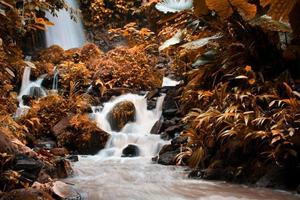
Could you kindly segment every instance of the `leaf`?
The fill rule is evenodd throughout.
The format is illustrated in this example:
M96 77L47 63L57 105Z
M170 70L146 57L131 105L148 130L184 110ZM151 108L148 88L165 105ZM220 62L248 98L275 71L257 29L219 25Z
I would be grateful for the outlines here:
M281 136L276 136L276 137L272 139L271 144L273 144L280 140L281 140Z
M235 79L248 79L248 77L244 75L240 75L240 76L235 77Z
M183 45L180 46L183 47L183 48L191 50L200 48L206 45L211 40L218 39L222 37L222 36L219 32L218 34L208 37L199 39L194 41L189 42Z
M271 3L271 0L260 0L260 5L263 7L265 7Z
M210 12L210 11L207 6L205 0L194 0L193 2L194 12L197 17L204 15L208 15Z
M255 5L248 3L248 0L206 0L206 3L209 9L213 10L223 19L228 19L233 13L234 9L236 9L239 13L245 20L249 20L254 18L256 15L256 13L257 9Z
M35 64L29 61L24 61L24 62L27 66L31 68L36 69L36 68Z
M15 77L15 75L9 68L5 68L5 69L9 75L12 75L10 76Z
M171 38L167 40L159 47L159 51L161 51L169 47L170 46L177 44L181 42L185 34L184 34L186 31L186 29L181 30L177 31L177 33Z
M199 164L204 157L204 151L202 147L201 147L197 149L196 149L191 156L188 162L190 167L193 168L198 167L199 165Z
M283 21L287 22L288 20L288 16L291 11L296 3L298 1L296 0L272 0L270 9L267 14L272 17L272 19L279 21Z

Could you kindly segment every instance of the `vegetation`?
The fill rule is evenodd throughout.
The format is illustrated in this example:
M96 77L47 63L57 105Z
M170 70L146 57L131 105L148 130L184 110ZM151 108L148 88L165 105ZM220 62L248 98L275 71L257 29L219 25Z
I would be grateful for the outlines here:
M71 153L94 154L104 147L109 135L100 129L88 116L91 105L98 105L114 96L125 92L158 91L162 84L162 77L169 75L181 80L176 99L180 105L176 113L176 117L180 116L184 128L179 137L180 142L174 159L178 165L187 165L195 170L199 170L202 178L226 180L247 183L256 183L267 175L275 177L280 171L288 172L290 180L284 189L295 189L299 186L300 138L300 31L299 27L300 0L188 0L181 6L182 1L166 1L150 0L146 1L104 0L80 1L85 26L90 43L80 48L65 50L56 45L39 52L35 52L31 61L25 61L21 46L27 43L23 39L44 31L46 26L54 26L45 16L45 11L54 14L61 9L66 8L72 13L77 12L68 7L63 0L43 1L25 1L3 0L0 4L0 148L0 192L8 192L15 189L32 187L34 182L48 183L54 178L62 178L71 174L71 168L65 156ZM28 112L18 119L13 118L18 106L17 94L21 86L21 78L25 67L31 67L31 81L46 73L43 88L52 89L53 75L57 69L59 73L59 91L42 98L27 97ZM134 121L134 107L129 107L126 114L123 109L113 111L111 118L117 118L116 129L121 129L127 121ZM28 159L36 164L37 170L33 173L27 169L19 169L15 167L18 159ZM40 146L45 139L55 143L54 151Z

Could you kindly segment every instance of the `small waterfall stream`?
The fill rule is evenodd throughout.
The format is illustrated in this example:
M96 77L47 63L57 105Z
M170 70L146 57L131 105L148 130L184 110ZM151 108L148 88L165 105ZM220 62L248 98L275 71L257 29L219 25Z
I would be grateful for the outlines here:
M41 86L42 82L44 79L46 75L43 75L39 77L36 81L31 81L30 78L31 71L31 67L25 67L24 70L22 79L22 83L20 91L18 96L17 99L19 103L19 106L15 114L15 118L18 118L25 114L29 109L30 107L24 103L24 97L26 97L36 99L43 97L47 95L47 93Z
M78 15L75 22L71 17L70 19L70 15L68 11L64 10L60 10L57 17L53 16L49 13L46 14L46 16L49 20L55 24L54 26L50 27L47 28L46 35L46 41L47 47L48 47L55 44L60 46L65 49L75 48L80 47L84 44L85 40L85 37L83 25L80 17ZM65 0L65 1L68 5L74 9L78 9L79 8L77 0Z
M187 179L188 168L172 166L164 166L152 163L151 158L157 154L159 150L166 141L161 140L159 135L153 135L149 134L151 128L160 117L162 110L162 104L164 97L158 98L155 110L147 110L147 104L146 99L142 96L131 94L127 94L118 97L103 105L103 108L98 107L94 107L95 113L95 119L100 127L111 134L111 136L105 148L94 156L80 156L78 162L74 163L75 176L63 181L73 184L76 189L81 193L83 199L94 200L153 200L155 199L162 200L233 200L241 199L248 200L252 199L265 200L267 199L278 200L284 199L289 200L297 199L298 198L287 193L264 189L249 188L245 186L228 184L223 182L211 182L199 180ZM126 100L133 102L136 108L136 121L128 124L119 132L112 132L109 124L106 118L107 113L119 102ZM141 153L139 157L128 158L121 156L123 148L130 144L137 145Z

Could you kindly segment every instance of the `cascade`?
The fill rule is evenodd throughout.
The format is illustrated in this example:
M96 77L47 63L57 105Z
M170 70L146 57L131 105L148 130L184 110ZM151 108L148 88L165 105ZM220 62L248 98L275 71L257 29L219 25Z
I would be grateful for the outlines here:
M42 82L46 75L43 75L39 77L36 81L30 81L31 67L25 67L23 74L21 88L18 96L17 99L19 103L19 106L15 114L15 118L18 118L25 114L29 109L30 107L24 103L24 96L29 96L33 98L38 98L43 97L47 95L46 91L41 87Z
M80 47L84 44L85 40L84 30L82 22L80 16L76 16L76 21L72 20L68 11L63 9L58 12L57 17L52 15L49 13L46 14L46 16L49 20L50 21L54 23L55 25L47 28L46 35L46 41L47 47L49 47L56 44L60 46L65 49L75 48ZM78 9L79 8L78 3L76 0L65 0L65 1L69 6L70 7L74 9Z
M104 107L93 107L95 119L99 127L112 134L105 148L96 155L92 156L79 156L79 161L72 164L76 175L65 180L68 183L74 186L84 200L96 200L100 199L105 200L115 199L130 200L147 200L160 199L165 200L169 199L176 200L222 200L255 199L259 200L272 199L276 200L285 199L293 200L298 198L286 193L273 191L268 189L250 188L245 186L233 185L222 182L211 182L200 180L187 179L188 170L183 167L165 166L152 163L151 158L157 154L162 145L168 142L161 140L159 135L153 135L149 134L151 128L160 117L162 110L162 104L164 96L158 98L155 109L151 110L147 110L147 104L146 99L142 96L131 94L126 94L113 99L102 106ZM115 132L111 131L110 125L106 118L107 115L116 104L125 100L130 101L135 105L136 111L136 121L128 123L120 132ZM138 157L122 157L122 150L129 145L133 145L138 147L140 153ZM170 80L167 80L166 86L170 84ZM172 82L173 86L176 83Z
M53 81L52 86L52 90L57 92L58 90L58 82L59 76L58 78L59 72L59 71L56 66L54 69Z

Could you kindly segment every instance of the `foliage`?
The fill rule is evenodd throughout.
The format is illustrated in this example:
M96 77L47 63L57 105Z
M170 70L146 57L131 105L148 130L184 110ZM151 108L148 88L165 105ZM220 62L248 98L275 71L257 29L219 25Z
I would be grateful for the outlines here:
M64 1L62 0L56 1L58 0L42 1L37 0L29 1L4 0L0 2L0 36L6 41L11 40L15 41L22 37L25 33L30 32L37 30L44 30L44 26L51 26L54 24L49 21L43 16L42 12L49 11L53 12L64 7Z
M82 4L86 6L89 11L88 10L89 15L91 18L90 22L86 23L87 26L91 26L100 27L109 26L110 28L114 27L118 27L123 24L124 25L128 19L134 18L134 13L141 5L142 1L140 0L136 1L132 0L106 0L108 1L100 0L93 0L91 1L81 0Z

